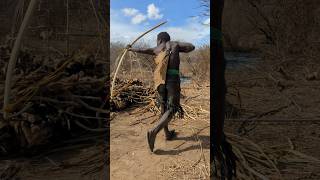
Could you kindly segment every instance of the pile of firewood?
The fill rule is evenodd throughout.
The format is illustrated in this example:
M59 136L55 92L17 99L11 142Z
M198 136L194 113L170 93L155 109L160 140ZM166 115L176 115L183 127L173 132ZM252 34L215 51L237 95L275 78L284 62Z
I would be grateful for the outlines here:
M2 110L0 113L0 155L6 155L11 153L32 148L70 136L88 131L101 132L106 130L104 126L106 119L106 114L109 113L106 107L105 89L107 88L106 78L107 67L104 62L97 61L96 56L84 50L77 52L72 55L58 58L54 57L47 57L35 56L30 51L22 49L19 54L11 89L10 102L6 108L3 108L3 94L6 69L10 54L10 48L6 47L0 47L0 64L4 67L0 74L0 106ZM4 111L8 113L9 117L5 120L3 116Z
M110 100L110 107L111 111L117 111L122 110L129 107L129 106L137 104L147 104L153 101L155 97L155 94L151 87L146 87L142 82L142 81L135 79L131 80L123 79L116 79L114 91L114 95Z

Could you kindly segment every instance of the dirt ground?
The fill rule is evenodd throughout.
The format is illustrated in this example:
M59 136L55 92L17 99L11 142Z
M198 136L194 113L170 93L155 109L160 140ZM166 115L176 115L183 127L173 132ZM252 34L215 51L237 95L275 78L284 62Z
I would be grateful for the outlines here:
M320 100L318 93L320 85L318 80L312 81L299 80L288 82L284 90L278 91L269 80L265 80L262 74L256 74L252 77L249 71L227 71L226 77L228 86L227 100L232 104L234 115L230 116L230 107L227 108L229 113L225 126L226 132L248 138L263 148L286 146L312 157L319 163L311 164L303 162L296 164L277 164L284 179L315 180L320 178L320 156L319 152L320 126L319 104ZM151 112L140 113L142 106L133 107L125 111L113 113L111 117L110 148L110 179L209 179L209 141L210 137L209 124L209 82L200 83L189 82L182 84L182 95L181 102L187 113L184 119L175 119L169 126L178 132L177 138L171 141L166 141L162 130L157 136L154 153L150 153L146 140L146 131L154 126L159 117L159 113L155 114ZM13 179L68 179L72 178L81 179L102 179L106 171L101 166L103 155L103 136L85 136L78 139L81 143L76 143L77 139L70 140L65 142L66 149L60 148L53 149L38 157L26 158L10 158L10 160L1 160L0 172L6 172L0 177L15 177ZM270 179L280 179L273 174L269 174ZM251 123L243 124L243 120L252 119ZM238 90L240 95L241 103L239 103ZM240 109L240 114L234 113ZM86 137L89 141L83 141Z
M208 82L199 87L192 83L187 83L181 86L183 97L180 102L185 106L185 110L190 113L183 119L176 118L170 123L169 128L175 129L178 134L174 140L170 141L165 141L163 130L159 133L156 140L154 153L150 152L147 144L146 137L147 130L154 126L159 118L159 114L154 114L150 112L146 113L136 113L136 108L126 112L122 112L114 114L111 122L110 143L110 175L111 179L142 179L209 179L209 155L210 151L209 146L210 142L209 102L209 89ZM191 113L190 107L197 108L197 116Z
M291 148L314 158L318 163L311 165L301 163L291 164L286 167L279 164L279 168L282 174L284 179L320 179L319 175L320 171L319 161L320 157L319 149L320 131L320 119L319 104L320 100L319 91L320 80L309 81L305 80L303 76L299 76L296 80L283 81L284 88L278 86L271 80L267 76L269 72L257 71L245 68L238 71L227 71L226 76L229 92L227 96L228 101L241 111L241 115L237 117L229 117L225 123L226 132L237 134L250 139L263 148L267 148L279 146L291 146ZM247 120L252 118L251 123L243 124L243 120ZM280 76L273 72L274 77L281 80ZM241 98L241 107L239 101L238 92Z
M282 86L277 85L269 76L257 67L256 72L251 69L227 70L226 77L228 88L227 99L229 103L227 107L227 118L225 124L226 132L248 138L264 149L274 147L286 146L312 157L317 163L313 164L303 162L299 163L277 164L284 179L306 179L315 180L320 179L320 155L319 151L320 127L320 115L319 108L320 96L318 95L320 84L319 80L308 81L301 78L294 80L282 81ZM181 102L186 112L184 119L175 119L169 126L178 132L177 138L171 141L166 141L162 130L157 136L154 153L149 152L146 137L147 130L154 126L159 118L159 113L145 112L139 111L145 106L138 106L119 112L115 112L111 114L110 151L110 179L209 179L209 146L210 140L209 103L210 97L209 93L210 87L208 81L202 82L198 78L197 81L182 83L182 95ZM73 178L80 179L103 179L106 169L101 168L103 164L103 135L87 135L64 142L65 148L54 148L36 157L14 157L0 160L0 179L69 179ZM271 179L280 179L274 174L266 174ZM273 73L274 78L281 79L279 75Z
M61 180L78 179L91 180L105 179L107 171L103 167L103 147L105 146L102 140L105 135L86 135L71 140L67 140L58 147L45 150L35 156L26 157L13 157L0 160L0 179L15 180L44 180L42 179L54 180L58 179Z
M227 99L227 118L225 124L225 131L251 140L263 149L282 147L290 148L309 156L315 163L300 162L277 164L283 179L319 179L320 165L319 143L320 117L319 107L320 98L318 94L320 85L319 80L307 81L298 71L294 80L284 80L278 73L262 71L260 66L249 68L232 69L227 69L226 78L228 88ZM181 103L193 108L186 108L187 112L194 112L194 109L198 109L196 114L191 114L191 118L181 120L175 119L171 126L178 131L178 138L172 141L165 141L163 131L158 135L155 146L156 152L150 154L146 140L146 131L154 126L158 116L151 113L136 113L136 109L114 114L111 123L111 146L110 150L111 164L111 179L148 179L152 178L161 179L208 179L209 145L210 134L209 129L209 86L208 82L199 87L201 80L197 78L196 82L183 84L182 91L183 96ZM280 179L276 174L266 173L266 177L273 179ZM205 156L201 158L202 148ZM277 84L277 80L282 82Z

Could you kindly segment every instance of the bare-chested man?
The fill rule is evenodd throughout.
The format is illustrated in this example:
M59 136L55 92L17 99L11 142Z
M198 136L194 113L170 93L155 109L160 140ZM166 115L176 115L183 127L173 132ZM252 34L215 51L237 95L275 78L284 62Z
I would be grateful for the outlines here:
M160 32L157 37L157 46L153 48L136 49L129 46L129 51L146 54L159 56L160 54L165 52L166 56L168 59L166 66L166 71L164 83L157 86L156 88L158 92L161 112L161 118L159 122L155 127L148 131L147 138L150 150L153 152L155 139L159 131L163 128L165 133L166 139L171 140L176 134L174 130L169 131L168 124L171 120L174 114L178 112L181 118L183 115L183 111L180 105L180 82L179 71L180 59L179 52L189 53L196 48L190 43L180 42L174 41L170 41L170 35L166 32Z

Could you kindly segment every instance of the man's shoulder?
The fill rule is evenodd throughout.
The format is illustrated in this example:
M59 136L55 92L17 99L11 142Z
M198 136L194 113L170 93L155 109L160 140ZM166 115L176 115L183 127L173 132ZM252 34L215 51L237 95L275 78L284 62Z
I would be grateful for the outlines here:
M169 41L171 47L174 47L179 45L179 41Z
M178 44L180 42L178 41L168 41L173 44Z

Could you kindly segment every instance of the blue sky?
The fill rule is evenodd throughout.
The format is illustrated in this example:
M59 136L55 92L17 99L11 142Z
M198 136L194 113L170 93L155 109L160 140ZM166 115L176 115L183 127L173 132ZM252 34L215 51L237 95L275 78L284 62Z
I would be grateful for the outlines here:
M199 0L111 0L110 20L111 32L111 42L119 42L128 43L137 37L142 33L157 24L164 21L168 21L167 23L154 31L144 36L143 41L153 46L155 45L156 35L162 31L167 31L170 35L172 40L177 40L190 42L198 46L209 43L210 30L209 25L203 25L205 24L209 24L210 20L209 17L203 17L199 16L202 10Z

